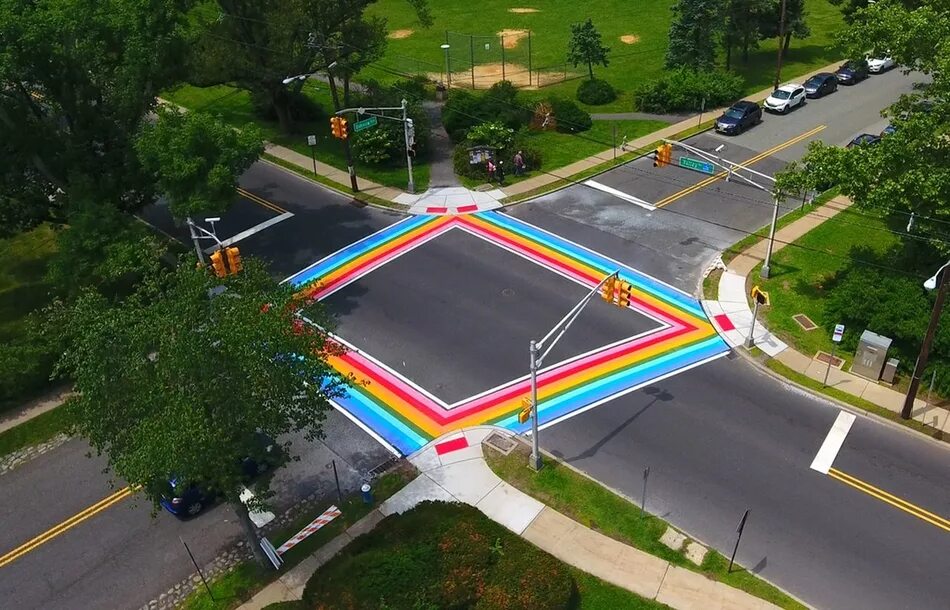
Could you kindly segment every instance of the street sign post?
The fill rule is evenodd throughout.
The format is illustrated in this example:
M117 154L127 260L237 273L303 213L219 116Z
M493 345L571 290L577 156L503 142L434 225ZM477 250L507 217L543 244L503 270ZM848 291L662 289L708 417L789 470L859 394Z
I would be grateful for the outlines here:
M317 143L317 139L316 135L308 135L307 139L311 152L312 162L314 175L316 176L317 172L315 153L315 147Z
M680 167L708 174L713 174L715 171L715 167L712 163L683 156L679 158L679 165Z
M837 345L841 342L845 328L844 324L836 324L834 329L832 338L833 344L831 352L823 382L823 387L827 386L827 382L831 366L835 358L835 353Z
M754 300L754 304L752 321L747 339L746 338L745 346L751 349L754 345L754 333L755 323L760 305L770 305L770 301L768 293L760 289L758 285L756 285L751 288L750 295Z
M354 131L359 132L368 129L377 125L378 121L377 117L372 116L365 119L360 120L353 124Z

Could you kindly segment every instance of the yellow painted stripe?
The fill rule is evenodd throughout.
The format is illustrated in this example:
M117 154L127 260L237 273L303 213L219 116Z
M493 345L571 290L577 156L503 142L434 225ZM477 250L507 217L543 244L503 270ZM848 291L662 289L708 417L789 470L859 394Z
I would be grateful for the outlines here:
M8 564L64 533L75 526L130 496L133 492L132 487L125 487L73 516L58 524L0 557L0 568Z
M239 187L237 191L239 194L266 208L281 214L288 212L278 205L244 189Z
M748 169L748 166L814 135L825 129L826 125L820 125L812 129L765 151L756 155L749 159L735 166L735 169ZM722 171L718 173L667 197L656 204L657 209L667 205L729 175L728 171Z
M828 475L860 491L946 531L950 532L950 521L925 509L841 471L834 468L829 468Z

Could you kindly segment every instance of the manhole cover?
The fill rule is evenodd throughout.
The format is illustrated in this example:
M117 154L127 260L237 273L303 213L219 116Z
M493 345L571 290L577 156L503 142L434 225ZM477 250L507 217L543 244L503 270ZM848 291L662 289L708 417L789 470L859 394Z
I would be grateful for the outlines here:
M501 291L502 295L506 297L510 297L515 295L515 291L510 288L506 288Z
M504 455L508 455L516 446L516 441L497 432L493 432L482 442Z

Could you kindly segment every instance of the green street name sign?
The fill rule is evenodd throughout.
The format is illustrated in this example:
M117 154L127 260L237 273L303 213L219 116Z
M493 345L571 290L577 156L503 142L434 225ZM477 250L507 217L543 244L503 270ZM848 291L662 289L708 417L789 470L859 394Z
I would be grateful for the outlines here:
M359 132L368 129L377 125L378 121L377 117L371 115L371 117L355 122L353 126L355 132Z
M709 174L713 174L715 170L715 166L711 163L687 157L679 157L679 166L684 168Z

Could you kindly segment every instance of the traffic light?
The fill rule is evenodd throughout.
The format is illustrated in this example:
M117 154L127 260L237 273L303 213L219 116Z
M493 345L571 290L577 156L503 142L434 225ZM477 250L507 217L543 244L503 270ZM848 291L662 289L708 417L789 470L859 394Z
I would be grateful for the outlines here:
M221 250L217 250L210 255L211 262L213 270L216 276L223 278L223 277L227 276L228 272L225 262L225 257Z
M527 397L523 397L521 403L522 408L518 416L518 421L523 424L527 422L531 417L532 407L531 400Z
M620 307L625 308L629 306L631 300L632 284L625 281L619 281L619 289L615 303Z
M348 124L345 118L336 116L330 117L331 132L334 137L338 139L346 139L348 135L347 131L348 127Z
M666 142L655 149L654 167L659 167L668 165L671 163L672 149L672 145Z
M614 296L617 279L616 275L612 275L606 279L601 288L602 297L605 301L613 303L614 299Z
M348 122L346 118L340 117L338 119L339 123L339 127L340 133L339 138L344 140L348 138Z
M231 274L239 273L243 268L240 252L238 248L233 246L225 249L228 267Z

